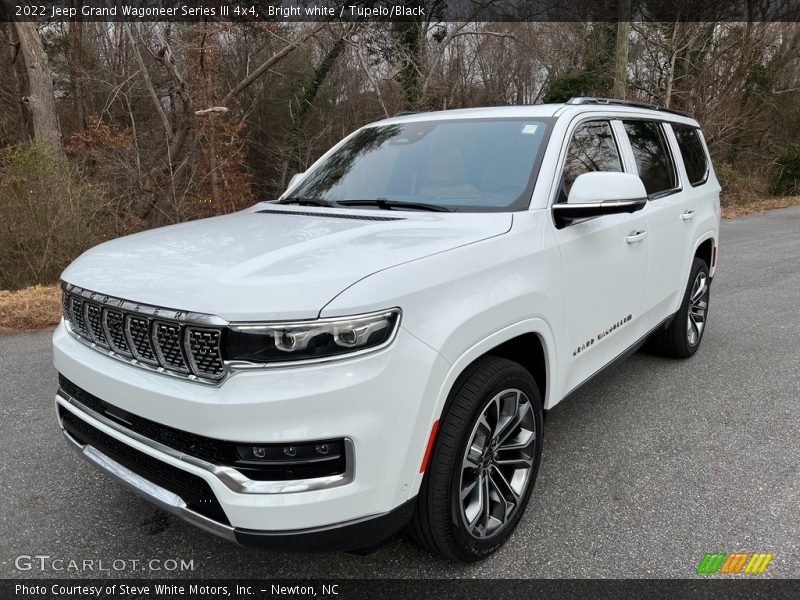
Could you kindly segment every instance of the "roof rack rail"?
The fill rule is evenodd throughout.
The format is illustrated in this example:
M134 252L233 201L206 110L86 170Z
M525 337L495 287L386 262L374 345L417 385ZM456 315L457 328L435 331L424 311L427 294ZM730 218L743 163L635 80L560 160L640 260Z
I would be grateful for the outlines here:
M418 114L419 111L401 111L399 112L398 112L393 115L394 117L414 114Z
M687 113L673 109L661 107L657 105L653 104L609 98L595 97L572 97L564 104L573 105L585 105L589 104L604 105L614 105L627 106L652 110L676 114L681 116L690 117Z

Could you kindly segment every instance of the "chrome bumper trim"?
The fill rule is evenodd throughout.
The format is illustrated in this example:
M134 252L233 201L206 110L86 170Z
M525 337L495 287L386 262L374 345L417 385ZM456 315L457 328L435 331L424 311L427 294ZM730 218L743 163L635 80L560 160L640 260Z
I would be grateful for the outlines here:
M130 470L89 445L82 445L67 432L62 430L64 436L69 446L91 464L99 469L124 486L166 511L197 527L236 543L233 527L215 521L188 508L185 502L177 495L149 481Z
M355 468L354 446L351 438L345 438L345 449L346 469L344 473L325 477L282 481L269 481L251 480L232 467L217 465L181 452L128 429L81 404L60 388L55 399L57 404L88 423L126 444L131 445L129 440L134 440L157 452L165 454L181 462L200 468L209 473L233 492L243 494L276 494L295 493L327 489L348 484L354 480Z

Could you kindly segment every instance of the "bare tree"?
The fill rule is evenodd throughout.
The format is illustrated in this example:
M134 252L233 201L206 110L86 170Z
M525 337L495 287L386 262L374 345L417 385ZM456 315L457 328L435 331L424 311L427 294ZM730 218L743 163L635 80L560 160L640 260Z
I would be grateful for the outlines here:
M616 98L625 99L626 89L628 61L630 27L631 9L631 0L620 0L618 7L619 17L616 33L615 65L613 93Z
M52 78L48 61L36 23L31 22L15 21L14 25L21 53L24 61L27 83L27 94L20 99L31 115L35 137L39 138L48 145L54 158L63 161L65 157L55 104Z

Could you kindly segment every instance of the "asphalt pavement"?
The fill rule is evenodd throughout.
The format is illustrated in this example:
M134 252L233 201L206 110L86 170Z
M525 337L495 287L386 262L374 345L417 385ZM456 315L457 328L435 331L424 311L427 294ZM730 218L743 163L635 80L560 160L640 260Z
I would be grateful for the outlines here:
M105 477L67 449L54 417L53 396L57 386L48 332L0 337L0 577L186 576L205 577L440 577L513 577L690 578L706 552L764 551L775 554L763 577L800 577L800 206L723 222L718 274L712 285L709 323L701 349L691 360L675 361L639 353L605 373L552 412L546 424L542 465L533 498L515 535L499 552L479 564L456 565L423 551L401 535L369 556L285 554L240 548L194 528L158 510ZM192 571L171 570L171 560L193 562ZM16 559L41 554L48 559ZM84 570L70 569L74 559ZM162 570L141 571L146 564Z

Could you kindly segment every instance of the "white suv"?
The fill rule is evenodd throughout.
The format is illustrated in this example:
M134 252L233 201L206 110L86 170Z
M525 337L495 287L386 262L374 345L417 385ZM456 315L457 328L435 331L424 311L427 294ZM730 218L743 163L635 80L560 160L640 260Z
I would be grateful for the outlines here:
M489 555L511 535L531 496L542 450L543 414L608 365L648 341L663 354L684 358L695 353L704 333L719 230L719 187L697 122L682 114L649 106L583 97L565 104L472 109L401 115L363 127L346 138L295 179L280 201L261 203L239 213L152 230L103 244L85 253L63 272L64 318L54 335L54 361L61 379L55 407L67 441L88 460L156 504L205 529L240 543L318 551L365 549L406 527L420 543L453 559L470 561Z

